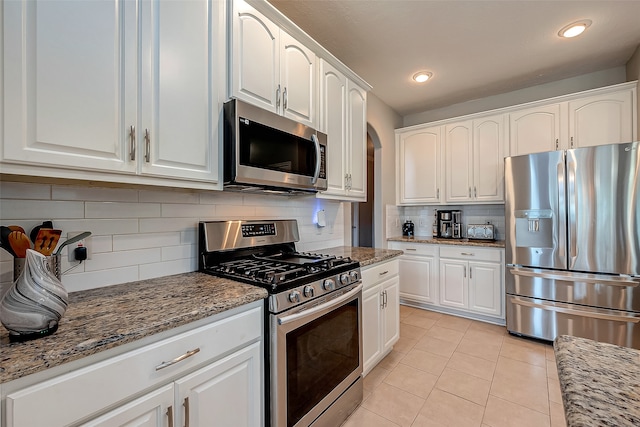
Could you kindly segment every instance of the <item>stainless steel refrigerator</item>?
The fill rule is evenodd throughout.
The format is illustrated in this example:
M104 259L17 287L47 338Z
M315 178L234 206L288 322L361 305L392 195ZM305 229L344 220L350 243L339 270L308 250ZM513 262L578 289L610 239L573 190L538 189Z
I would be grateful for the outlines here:
M510 332L548 340L564 333L640 349L640 142L634 142L510 157L505 159L506 268L505 278L507 319L507 328Z

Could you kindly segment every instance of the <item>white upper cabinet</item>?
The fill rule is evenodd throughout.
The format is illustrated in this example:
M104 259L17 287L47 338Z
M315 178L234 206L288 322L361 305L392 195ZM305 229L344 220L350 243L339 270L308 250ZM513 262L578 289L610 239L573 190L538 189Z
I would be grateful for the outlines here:
M472 120L453 123L445 126L445 136L444 140L446 161L445 167L446 175L446 201L451 203L462 202L472 201L473 172L473 140L472 135L473 131Z
M397 132L396 137L396 187L397 203L401 205L440 204L441 162L441 138L442 126L435 126L426 128Z
M258 106L311 126L316 126L317 86L316 56L314 52L299 42L262 14L242 1L233 1L232 55L231 62L230 87L232 95Z
M136 163L130 160L129 126L136 125L137 92L136 77L136 40L137 28L135 3L111 1L93 2L60 2L25 0L4 2L4 140L3 161L132 173L136 172Z
M4 113L4 140L3 163L13 164L11 172L70 178L166 185L183 185L184 181L143 180L140 176L149 175L193 181L214 182L218 181L218 120L220 105L219 90L224 78L219 55L224 52L224 31L220 1L196 0L188 2L150 1L136 3L125 1L54 2L37 0L9 1L4 6L5 45L4 49L5 106ZM78 174L78 170L104 172L109 174ZM28 169L23 166L50 166L46 169ZM118 174L140 175L132 178Z
M596 95L572 101L568 103L570 137L569 148L576 148L615 143L631 142L635 140L634 123L634 92L630 90L625 90L611 93Z
M560 104L550 104L517 111L510 114L510 152L512 156L556 150L560 148L560 142L561 132L560 123L561 119L560 108Z
M504 158L507 154L505 141L506 135L506 114L498 115L485 117L473 120L473 193L472 191L473 201L480 202L504 202Z
M328 187L326 191L317 194L319 198L337 199L351 201L365 201L367 192L366 165L367 160L366 153L367 124L366 111L366 91L350 80L335 67L321 59L320 72L321 77L320 88L321 99L320 116L320 130L328 135L327 162Z

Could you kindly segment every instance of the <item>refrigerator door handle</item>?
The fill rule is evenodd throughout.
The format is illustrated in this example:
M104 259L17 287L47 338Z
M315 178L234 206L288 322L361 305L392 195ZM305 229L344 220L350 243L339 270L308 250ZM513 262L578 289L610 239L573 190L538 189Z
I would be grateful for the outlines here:
M568 204L569 238L569 255L570 261L569 265L570 269L577 256L576 227L577 214L578 214L577 210L576 183L576 164L572 161L567 160L567 165Z
M518 297L512 296L510 299L510 303L527 307L535 308L583 317L594 318L602 320L633 323L640 323L640 318L632 316L626 316L616 315L586 311L570 308L569 305L557 303L550 303L542 302L538 303L524 300Z
M565 175L564 162L559 162L557 166L558 194L558 207L557 211L562 215L564 212L564 208L566 201ZM566 221L563 217L557 218L559 227L558 242L558 253L560 257L564 259L566 255Z
M626 287L640 287L640 279L629 277L601 275L584 273L572 273L557 271L548 271L523 267L514 267L508 266L511 274L520 276L533 277L538 277L546 279L598 284L602 284Z

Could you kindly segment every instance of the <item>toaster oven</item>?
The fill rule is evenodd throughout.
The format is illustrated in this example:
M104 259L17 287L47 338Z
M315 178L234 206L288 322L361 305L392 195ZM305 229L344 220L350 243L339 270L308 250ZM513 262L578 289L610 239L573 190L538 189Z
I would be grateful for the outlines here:
M467 224L467 238L470 240L495 240L495 229L493 224Z

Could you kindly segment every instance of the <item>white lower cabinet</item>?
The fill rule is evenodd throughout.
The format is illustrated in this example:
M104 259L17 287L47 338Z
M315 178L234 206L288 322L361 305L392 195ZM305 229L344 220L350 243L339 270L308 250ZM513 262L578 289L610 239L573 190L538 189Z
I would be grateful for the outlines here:
M399 338L399 266L397 258L386 262L376 264L362 269L363 291L362 329L363 337L363 369L365 375L390 352Z
M34 382L24 378L3 385L3 398L6 392L6 420L2 425L7 427L80 425L85 426L167 426L180 425L209 426L260 426L264 424L263 409L263 362L262 351L263 315L262 300L219 316L214 316L210 321L181 333L112 357L107 356L98 362L88 364L80 359L83 367L66 369L64 374L38 381L42 373L34 374Z
M407 243L403 242L389 242L389 249L403 250L404 254L399 259L399 270L400 280L399 295L402 300L407 300L420 303L435 304L438 302L438 267L439 251L437 245Z

